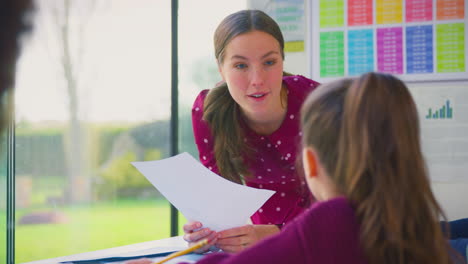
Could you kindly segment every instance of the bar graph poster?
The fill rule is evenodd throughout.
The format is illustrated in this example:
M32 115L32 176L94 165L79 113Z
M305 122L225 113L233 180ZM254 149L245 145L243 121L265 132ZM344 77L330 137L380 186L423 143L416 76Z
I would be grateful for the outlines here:
M425 119L452 119L453 117L453 108L450 103L450 101L451 100L447 99L443 106L438 109L434 109L434 111L432 107L429 108L425 117Z
M370 71L376 71L394 74L404 80L410 81L453 80L468 80L468 58L465 54L468 49L468 19L467 12L468 8L464 0L310 0L308 22L310 32L309 47L309 65L312 78L324 82L336 78L346 76L354 76Z
M468 182L468 100L468 89L459 82L446 82L443 89L440 89L440 83L419 83L410 84L410 90L417 104L421 126L421 133L423 153L425 157L429 170L430 176L433 181L444 182Z

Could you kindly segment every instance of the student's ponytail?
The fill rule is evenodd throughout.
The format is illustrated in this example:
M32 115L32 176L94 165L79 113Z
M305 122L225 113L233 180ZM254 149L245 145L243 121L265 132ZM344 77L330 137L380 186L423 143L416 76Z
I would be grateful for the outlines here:
M450 263L447 242L441 230L438 217L444 216L431 190L426 167L421 150L419 124L416 106L407 88L402 82L391 75L368 73L353 82L346 95L339 137L336 175L339 186L356 207L356 214L361 224L361 243L369 262L382 264L389 263Z

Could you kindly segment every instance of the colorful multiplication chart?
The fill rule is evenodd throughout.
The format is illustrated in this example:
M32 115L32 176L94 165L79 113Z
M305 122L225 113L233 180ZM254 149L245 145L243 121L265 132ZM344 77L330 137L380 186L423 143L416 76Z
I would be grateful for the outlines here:
M454 80L468 80L467 37L467 7L464 0L311 0L309 5L308 26L311 32L309 40L309 64L312 78L322 81L345 76L355 76L370 71L376 71L394 74L407 81Z

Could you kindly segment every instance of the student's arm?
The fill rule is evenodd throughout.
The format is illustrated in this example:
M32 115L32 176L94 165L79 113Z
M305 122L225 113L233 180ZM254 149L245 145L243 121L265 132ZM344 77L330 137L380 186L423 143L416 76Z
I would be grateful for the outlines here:
M209 254L202 258L197 264L256 264L260 263L279 264L289 263L300 264L305 264L309 260L305 254L303 245L295 228L284 228L286 230L261 242L237 254L225 253L215 253ZM150 264L152 263L150 259L139 259L126 262L126 264ZM184 262L178 264L189 264Z

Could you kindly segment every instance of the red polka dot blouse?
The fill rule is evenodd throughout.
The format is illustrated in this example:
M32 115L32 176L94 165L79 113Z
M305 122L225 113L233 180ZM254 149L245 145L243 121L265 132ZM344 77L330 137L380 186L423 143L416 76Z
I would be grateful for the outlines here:
M296 159L301 152L300 108L308 94L320 84L302 76L283 76L283 82L287 88L288 94L287 114L281 126L274 132L267 136L258 134L244 125L243 126L245 136L244 141L254 148L255 154L245 161L252 175L245 179L245 184L250 187L273 190L277 192L250 218L254 224L269 224L284 225L303 212L310 202L311 195L302 176L302 169ZM203 102L209 90L204 90L197 96L192 109L192 122L195 140L199 153L199 157L202 164L215 173L219 174L214 155L214 139L207 123L203 119Z

